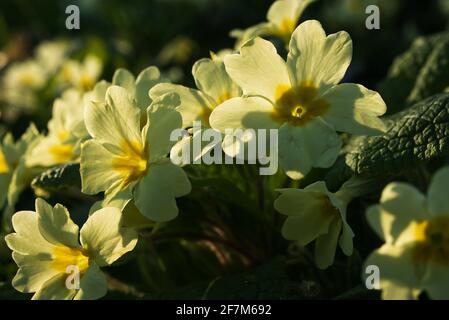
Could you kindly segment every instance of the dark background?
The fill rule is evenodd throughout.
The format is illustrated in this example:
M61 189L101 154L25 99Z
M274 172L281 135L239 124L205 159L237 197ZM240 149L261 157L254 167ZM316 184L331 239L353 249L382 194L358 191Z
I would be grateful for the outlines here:
M62 1L52 0L33 1L19 0L2 0L0 4L0 47L7 51L13 60L29 56L33 47L42 40L60 37L81 40L88 44L85 48L94 49L103 54L107 62L104 77L109 80L115 68L123 66L136 73L148 65L157 65L163 69L176 65L181 67L185 76L181 81L191 84L190 68L194 61L208 55L210 50L215 51L233 46L234 40L227 35L233 28L244 28L263 21L272 0L266 0L107 0ZM416 36L429 34L445 30L447 23L448 0L398 0L370 1L320 0L310 6L300 20L317 19L321 21L327 33L345 30L350 33L354 41L354 60L347 78L352 81L372 87L384 76L394 57L405 50ZM367 30L364 25L367 15L363 12L366 4L379 4L381 15L381 30ZM71 4L79 5L81 15L81 30L66 30L65 25L65 7ZM190 43L187 50L179 49L178 58L168 59L161 58L160 53L164 46L176 39L183 39ZM348 11L348 3L352 11Z

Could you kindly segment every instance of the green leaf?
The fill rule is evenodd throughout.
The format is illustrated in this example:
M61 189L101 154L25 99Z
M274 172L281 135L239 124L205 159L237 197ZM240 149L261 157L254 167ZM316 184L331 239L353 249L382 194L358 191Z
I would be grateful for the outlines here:
M432 36L417 38L413 43L410 49L395 59L390 69L387 78L379 85L379 91L387 104L388 108L388 114L392 114L401 110L408 106L434 94L440 93L449 86L449 61L447 58L449 54L449 33L443 33Z
M449 94L443 93L426 99L399 113L386 119L388 129L384 135L371 137L359 137L352 140L346 148L347 153L340 159L336 163L327 175L327 180L335 181L347 178L353 174L380 177L388 175L395 175L413 168L430 160L449 154Z
M74 187L80 189L81 187L81 181L79 171L80 166L76 163L72 164L67 164L59 166L54 167L44 172L38 176L32 181L31 186L36 190L44 191L48 192L52 192L71 187Z

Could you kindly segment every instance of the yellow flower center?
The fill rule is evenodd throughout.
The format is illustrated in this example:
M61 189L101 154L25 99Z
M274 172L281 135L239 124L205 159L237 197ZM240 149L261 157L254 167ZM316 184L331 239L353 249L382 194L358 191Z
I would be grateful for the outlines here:
M32 86L36 83L35 79L32 74L23 74L20 79L20 84L23 86Z
M48 150L51 155L52 155L55 162L60 163L65 163L71 161L74 157L74 146L70 144L57 144L50 146Z
M223 93L218 97L216 106L217 106L228 100L232 98L232 96L229 92L225 92Z
M61 245L54 248L52 253L53 261L51 267L57 271L62 272L66 272L68 266L77 266L80 272L81 273L85 272L88 268L90 264L89 257L87 253L84 249L78 248L73 248Z
M275 35L279 36L281 38L287 43L289 42L291 34L292 34L295 28L295 21L291 19L287 18L282 20L275 33Z
M339 210L335 207L327 196L323 195L321 210L321 214L325 216L332 216L339 215Z
M210 116L213 110L219 105L228 100L232 98L232 96L229 92L225 91L227 92L223 92L217 99L215 103L215 105L212 105L208 108L204 108L201 113L200 117L202 121L203 121L205 125L210 126L209 121Z
M59 140L62 142L69 138L69 133L66 131L62 131L64 130L60 131L59 131L57 135Z
M441 216L442 217L437 217L431 220L426 220L416 224L414 232L414 239L416 243L413 254L413 258L416 264L421 264L429 262L440 265L449 266L449 217Z
M123 179L123 183L122 187L126 187L132 182L137 180L146 173L148 161L147 163L148 156L144 146L140 142L136 141L131 141L123 140L120 144L122 152L123 152L120 156L116 156L112 161L112 166L113 170L117 172L121 175Z
M66 63L63 67L61 72L61 76L64 81L70 81L70 80L73 76L74 72L74 68L73 64L69 63Z
M8 173L10 169L8 164L6 160L3 152L1 150L0 152L0 173Z
M95 82L93 78L87 75L82 75L80 79L80 83L79 84L80 88L84 91L87 91L93 88Z
M282 123L287 122L293 125L298 126L302 126L317 117L321 116L326 113L330 105L326 100L319 98L317 89L311 81L303 81L298 87L292 87L288 85L281 85L276 88L275 100L274 119Z

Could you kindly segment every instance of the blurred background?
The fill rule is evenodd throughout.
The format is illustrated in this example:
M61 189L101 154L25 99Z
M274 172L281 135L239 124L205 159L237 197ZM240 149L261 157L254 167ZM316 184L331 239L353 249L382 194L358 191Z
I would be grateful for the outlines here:
M135 73L150 65L156 65L174 82L192 85L191 67L196 60L209 56L209 52L234 47L234 39L229 36L230 31L237 28L245 28L265 20L266 12L273 1L269 0L140 0L121 1L117 0L81 0L77 1L55 0L30 1L24 0L5 0L0 2L0 75L11 63L31 58L37 45L45 41L66 41L70 43L71 56L78 60L90 53L102 59L103 67L100 78L110 80L115 69L124 67ZM319 19L328 33L345 30L351 34L354 42L354 58L345 81L356 82L374 88L385 75L395 56L407 49L417 36L430 34L445 30L449 13L449 0L320 0L309 6L300 20ZM366 30L365 25L365 7L370 4L379 5L381 16L380 30ZM75 3L80 9L80 30L69 30L65 29L66 7ZM26 121L18 123L14 121L6 126L16 135L25 131ZM39 128L45 125L47 117L43 116L42 121L37 123ZM52 96L49 100L40 101L50 109ZM0 95L0 103L6 103ZM280 53L284 49L279 43Z

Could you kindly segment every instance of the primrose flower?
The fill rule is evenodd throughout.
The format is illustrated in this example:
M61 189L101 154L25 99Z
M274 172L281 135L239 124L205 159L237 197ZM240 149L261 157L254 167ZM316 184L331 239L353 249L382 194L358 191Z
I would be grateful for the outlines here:
M60 78L64 84L66 83L75 88L83 92L91 90L94 86L98 79L101 74L103 67L102 61L97 57L93 55L89 55L81 62L74 60L69 60L64 63L61 71Z
M348 256L352 255L353 249L353 240L354 234L346 220L346 209L351 197L343 186L338 192L334 193L329 192L324 182L319 181L310 185L304 189L279 189L281 195L274 201L274 206L277 211L288 216L282 228L282 235L288 240L292 240L303 246L315 241L315 260L318 267L324 269L333 264L336 249L338 243L344 254Z
M52 119L48 122L48 135L39 141L32 150L26 160L26 165L30 167L40 166L45 167L72 162L76 160L79 156L79 145L80 141L86 134L86 130L84 124L84 119L83 96L80 92L74 89L68 89L62 96L54 102Z
M25 164L25 160L34 146L40 139L39 133L34 125L30 125L26 132L15 143L12 134L6 134L0 147L0 209L4 206L6 201L6 206L4 212L4 220L8 226L10 223L9 219L14 211L14 207L20 194L30 183L35 176L40 172L39 170L27 168Z
M267 21L248 28L244 30L238 29L231 31L231 36L237 39L235 48L238 49L247 41L258 36L273 36L281 38L287 45L303 11L316 0L278 0L273 3L269 9L267 15Z
M7 69L2 80L2 94L8 103L28 110L33 109L37 101L37 94L39 90L43 89L47 82L48 78L48 74L44 67L35 60L28 60L26 61L13 64Z
M344 131L352 134L365 135L380 134L384 128L384 124L378 117L386 111L385 103L378 93L367 89L361 85L348 83L338 84L343 77L350 63L352 56L352 42L348 34L343 31L327 36L318 21L306 21L295 30L292 36L287 62L280 57L271 42L258 38L248 41L241 49L241 54L228 55L223 59L229 76L243 89L244 97L231 99L223 103L214 109L210 117L210 123L212 127L223 132L228 128L279 129L279 162L290 178L299 179L309 172L312 167L328 167L333 164L341 147L341 140L335 131Z
M126 89L133 98L145 117L146 119L146 110L153 100L149 96L149 90L157 84L167 82L168 80L161 76L161 73L157 67L152 66L145 69L135 78L131 72L122 68L115 71L112 79L112 83L103 80L97 83L92 91L86 92L83 96L85 108L93 101L98 102L104 102L107 89L112 85L120 86Z
M13 214L12 221L15 232L6 236L5 240L9 248L13 251L12 256L19 268L12 282L13 287L20 292L34 293L32 300L65 299L98 299L105 295L107 291L106 279L100 268L111 264L126 253L133 250L137 242L137 233L132 229L125 229L120 226L122 215L120 209L111 207L101 209L91 214L81 229L71 220L68 210L64 206L57 204L53 207L38 197L36 201L36 212L30 211L21 211ZM70 281L70 275L79 276L78 281Z
M180 98L180 104L177 110L181 113L183 120L182 128L190 128L184 137L178 141L171 151L171 158L177 157L181 157L185 149L193 150L194 141L199 141L201 146L197 153L190 152L189 163L194 162L213 149L218 142L211 144L201 139L202 132L202 128L209 128L209 116L215 107L225 101L234 97L241 96L242 93L240 89L230 78L226 72L223 61L223 57L227 55L228 51L222 51L218 55L211 52L212 59L205 58L198 61L193 66L192 71L198 90L185 87L186 86L165 83L154 86L150 91L150 96L154 99L169 92L178 94Z
M128 91L135 100L138 107L144 112L146 112L147 107L151 104L152 100L149 95L149 90L159 83L165 83L169 80L161 76L160 70L156 67L152 66L145 69L135 78L132 73L125 69L120 69L116 70L113 76L112 84L120 86L128 90Z
M191 70L198 89L192 89L181 85L165 83L154 86L150 91L150 97L154 99L168 93L173 92L179 95L181 102L177 109L182 115L184 128L192 127L194 121L201 121L203 126L209 127L209 117L214 108L218 105L231 98L241 96L241 90L231 79L226 72L223 61L217 58L213 59L204 58L196 62Z
M405 183L392 183L386 186L382 193L379 205L371 206L367 211L367 218L370 225L386 243L371 254L365 262L366 266L373 265L379 268L380 281L379 286L382 291L382 299L416 299L423 290L433 299L449 299L449 198L447 194L447 183L449 179L449 168L445 168L438 171L434 176L431 182L426 197L412 185Z
M36 49L35 56L37 61L47 70L51 73L56 72L58 68L62 65L65 60L70 48L69 44L67 42L60 40L54 41L45 41L40 44Z
M181 168L173 164L167 156L175 142L169 141L172 131L181 127L182 121L181 115L175 109L179 103L179 98L174 94L167 94L153 101L151 105L147 110L147 117L144 127L141 126L141 111L126 89L118 86L112 86L107 90L105 103L94 102L86 109L85 118L86 127L93 139L83 143L81 149L81 166L82 192L89 194L95 194L104 191L107 201L111 201L118 197L122 199L134 199L135 204L142 214L153 221L165 221L175 218L178 212L175 199L190 192L191 186L186 174Z

